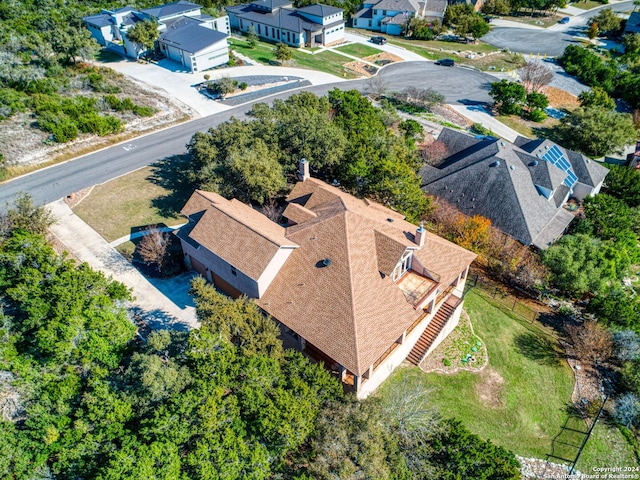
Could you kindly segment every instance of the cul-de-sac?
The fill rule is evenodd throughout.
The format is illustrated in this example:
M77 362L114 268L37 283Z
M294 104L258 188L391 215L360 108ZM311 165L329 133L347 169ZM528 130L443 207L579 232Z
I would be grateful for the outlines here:
M640 479L640 0L199 0L162 3L158 0L8 0L0 3L0 478L10 480L449 480Z

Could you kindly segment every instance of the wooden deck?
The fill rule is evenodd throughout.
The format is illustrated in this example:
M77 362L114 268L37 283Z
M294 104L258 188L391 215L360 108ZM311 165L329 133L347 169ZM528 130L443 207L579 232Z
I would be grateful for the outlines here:
M448 321L452 316L456 307L455 296L452 303L448 300L442 304L438 311L429 324L406 359L413 364L418 365L424 357L427 351L431 346Z

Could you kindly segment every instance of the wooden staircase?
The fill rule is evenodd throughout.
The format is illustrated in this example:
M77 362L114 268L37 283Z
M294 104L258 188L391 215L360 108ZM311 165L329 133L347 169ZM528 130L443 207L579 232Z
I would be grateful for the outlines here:
M455 308L446 302L441 305L441 306L423 333L414 347L409 354L407 358L408 361L415 365L419 364L430 347L447 322L452 316Z

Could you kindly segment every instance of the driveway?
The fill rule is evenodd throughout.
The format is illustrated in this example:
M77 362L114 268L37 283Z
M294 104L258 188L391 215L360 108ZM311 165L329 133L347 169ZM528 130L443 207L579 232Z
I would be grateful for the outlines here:
M77 216L62 199L48 205L56 220L49 231L65 246L67 250L81 261L123 283L133 291L134 300L127 305L129 311L153 329L164 328L184 330L198 327L195 311L195 305L188 291L192 272L166 280L150 280L145 277L127 261L96 232Z

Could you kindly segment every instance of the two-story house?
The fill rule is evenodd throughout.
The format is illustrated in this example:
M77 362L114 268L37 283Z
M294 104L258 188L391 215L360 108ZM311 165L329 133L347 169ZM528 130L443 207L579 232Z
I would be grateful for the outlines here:
M447 5L447 0L379 0L377 1L365 1L361 9L356 12L353 17L352 22L354 28L360 28L385 33L391 35L401 35L405 24L413 17L435 21L442 21Z
M227 16L216 18L201 13L201 6L181 0L179 2L138 10L128 7L112 10L103 10L98 14L86 17L83 19L92 36L100 45L119 54L133 58L137 58L145 52L144 47L130 41L126 32L137 23L147 20L155 21L158 25L159 37L156 43L158 50L172 60L176 61L192 72L205 70L229 62L227 38L230 32L229 20Z
M325 5L315 4L300 8L294 8L291 0L257 0L253 2L232 6L226 8L232 30L247 33L252 26L257 35L264 40L276 43L281 42L297 48L302 47L327 46L344 43L344 28L343 9Z
M462 296L469 266L475 258L474 254L404 220L402 215L374 202L359 199L308 175L308 164L301 162L301 179L290 193L282 225L273 222L247 205L210 192L195 191L181 212L190 220L177 234L181 241L186 263L222 290L234 296L244 294L255 299L256 303L279 323L284 341L322 362L363 399L370 394L404 361L417 364L437 346L457 325L462 307Z

